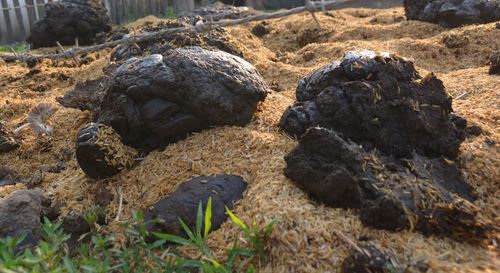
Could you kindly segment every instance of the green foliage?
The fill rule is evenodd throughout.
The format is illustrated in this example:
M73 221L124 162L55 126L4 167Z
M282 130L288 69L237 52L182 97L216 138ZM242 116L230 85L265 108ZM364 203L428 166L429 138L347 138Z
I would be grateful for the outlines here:
M97 223L99 220L99 216L104 213L103 209L101 207L95 206L97 207L92 207L86 210L84 214L84 218L88 225L92 227L94 227Z
M212 203L209 198L204 216L201 202L198 207L195 230L191 230L182 219L178 219L189 239L169 234L154 233L155 236L159 238L164 242L168 242L195 247L204 257L199 260L186 260L185 262L191 266L199 269L200 271L208 273L217 272L225 273L240 272L245 272L249 273L254 272L254 260L261 262L265 260L266 247L275 222L269 224L263 228L258 227L255 220L250 228L236 216L226 207L226 210L233 222L242 229L245 239L251 243L250 248L242 247L238 246L237 238L234 240L230 248L226 249L227 257L225 261L217 261L213 254L206 244L208 234L212 226L211 218L212 214ZM201 231L204 226L204 232Z
M151 243L151 235L147 231L142 213L137 211L133 212L132 221L126 225L128 240L124 246L120 246L113 235L94 234L89 242L81 244L74 255L69 254L67 243L71 236L63 233L60 222L52 223L45 218L42 228L42 239L35 250L18 251L18 247L25 237L0 239L0 272L10 273L19 272L52 272L56 273L91 272L99 273L103 272L179 272L192 272L197 269L201 272L210 273L222 273L243 272L250 273L254 271L254 262L264 262L267 244L274 222L262 228L258 227L255 222L249 227L226 208L227 212L234 223L242 229L245 240L249 242L248 246L239 246L236 238L227 250L227 258L223 261L219 261L207 246L208 233L212 227L212 202L209 198L204 214L201 202L198 207L195 229L191 230L183 220L179 219L187 238L169 234L157 233L153 234L160 239ZM179 255L176 246L171 244L185 245L194 247L202 254L200 259L189 259ZM89 210L85 216L89 224L94 224L97 220L98 211Z
M168 7L165 13L165 17L163 18L174 19L177 17L175 11L176 10L172 7Z
M23 44L18 44L9 46L5 45L6 46L0 46L0 52L12 52L11 47L17 52L23 52L27 51L27 44Z
M251 226L249 227L245 224L235 215L226 207L226 211L230 217L233 222L241 228L247 240L251 242L253 248L256 255L260 261L265 261L266 255L266 251L267 243L272 232L273 228L276 223L277 222L273 221L262 228L259 227L254 219Z

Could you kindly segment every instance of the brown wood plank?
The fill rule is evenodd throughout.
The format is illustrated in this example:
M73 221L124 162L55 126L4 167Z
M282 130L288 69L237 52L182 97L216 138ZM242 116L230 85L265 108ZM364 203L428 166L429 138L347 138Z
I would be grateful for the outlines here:
M144 0L145 4L145 10L146 16L149 15L153 15L153 13L151 7L151 0Z
M123 14L122 9L122 1L124 0L115 0L115 9L117 21L117 24L121 24L122 22L123 17L122 14Z
M40 20L44 17L46 13L46 9L44 5L45 4L44 0L35 0L35 1L37 5L37 12L38 10L39 20Z
M125 23L127 19L126 17L127 17L126 3L126 0L120 0L120 3L121 19L120 23Z
M116 19L115 4L115 0L109 0L110 17L112 21L112 22L116 24L117 20Z
M13 30L9 12L8 10L3 10L3 14L4 18L6 21L6 31L7 31L5 40L7 41L12 38L13 34ZM5 0L0 0L1 4L1 6L7 8L7 1Z
M138 8L139 12L139 17L144 17L146 15L144 7L144 0L142 0L140 1L139 2Z
M37 3L33 0L26 0L28 15L30 29L31 27L37 19L36 18L35 7L33 6Z
M20 8L16 8L15 10L16 18L18 23L18 27L19 29L17 31L16 39L22 38L26 36L27 36L27 34L25 30L25 25L23 20L23 16ZM19 7L20 5L19 0L13 0L13 3L15 7Z
M123 0L123 22L128 22L130 19L130 0Z
M166 12L168 8L168 0L159 0L160 10L160 14L163 16L167 15L166 14Z
M128 16L127 14L127 16L134 19L138 18L139 14L138 8L140 0L128 0L127 9Z
M174 0L174 2L175 10L178 15L183 12L192 10L195 6L195 4L194 0Z

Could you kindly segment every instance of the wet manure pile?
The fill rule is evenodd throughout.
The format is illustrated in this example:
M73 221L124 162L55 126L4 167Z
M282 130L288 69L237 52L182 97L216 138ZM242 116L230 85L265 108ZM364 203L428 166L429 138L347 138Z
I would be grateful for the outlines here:
M476 199L470 185L465 182L457 157L460 145L468 131L466 120L452 113L452 100L445 92L443 83L431 73L422 78L409 61L391 54L362 51L346 53L341 62L335 62L319 69L300 81L296 92L297 102L286 111L281 120L280 127L286 132L299 138L299 144L286 158L285 176L293 180L314 199L328 206L336 208L353 208L359 210L361 222L370 227L395 231L406 228L419 231L427 235L433 234L447 236L457 240L481 243L495 229L491 223L487 223L477 218L479 209L471 203Z

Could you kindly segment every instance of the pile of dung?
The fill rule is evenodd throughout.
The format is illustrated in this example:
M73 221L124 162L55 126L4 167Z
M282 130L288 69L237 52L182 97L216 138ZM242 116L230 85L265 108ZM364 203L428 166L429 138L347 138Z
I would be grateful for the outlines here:
M181 20L194 24L201 19L207 21L211 20L216 21L227 19L238 19L243 18L249 16L258 14L259 12L252 8L244 6L236 7L238 6L232 6L236 3L233 2L232 5L228 5L222 3L218 1L214 3L205 7L198 8L190 11L184 12L181 15Z
M243 52L228 34L226 29L218 28L205 33L182 33L166 34L156 39L140 42L133 45L119 45L114 51L111 56L112 61L123 62L129 58L153 54L162 54L171 49L182 47L197 46L208 49L216 49L224 51L234 55L241 56ZM177 20L154 21L147 21L144 25L139 27L136 31L145 32L154 32L171 28L188 27L192 25L184 20Z
M106 8L103 2L94 0L64 0L60 2L52 3L47 4L47 12L44 18L38 21L32 26L30 35L26 40L35 48L56 46L57 41L64 45L74 45L76 38L80 45L89 45L96 41L96 36L101 33L106 33L112 30L111 20L107 13Z
M27 130L22 135L19 149L0 155L0 164L14 170L19 175L27 177L45 167L65 161L68 167L60 173L43 173L42 187L53 200L63 204L62 213L82 212L95 204L96 194L107 190L113 197L106 209L106 215L110 223L104 230L118 232L118 238L124 238L121 224L130 219L131 211L152 205L175 190L179 184L196 176L224 173L241 176L249 185L242 199L235 206L235 214L248 223L254 218L258 224L279 221L271 237L269 261L257 268L257 272L339 272L343 259L349 255L351 247L336 235L341 233L357 244L363 241L399 254L408 259L423 257L427 259L433 272L497 272L499 267L498 250L495 246L474 245L436 236L427 236L406 230L395 232L373 229L363 225L354 210L329 208L314 202L290 180L284 177L285 157L298 143L278 129L279 118L295 100L295 92L299 79L343 56L346 51L363 49L396 53L412 60L422 76L432 71L442 80L447 91L454 99L454 111L482 130L481 135L466 139L460 147L458 159L463 167L465 178L473 187L478 199L474 202L480 217L499 223L500 163L499 103L500 77L488 74L490 55L500 48L500 32L494 24L474 25L448 30L434 24L405 20L403 8L386 10L348 9L333 12L331 17L318 14L323 27L319 29L309 13L268 21L269 33L257 39L251 32L256 23L225 29L241 50L243 58L255 66L274 90L260 106L253 121L246 127L221 127L202 132L148 155L132 170L125 170L113 178L95 183L78 168L74 155L76 134L79 128L90 120L90 112L61 108L52 118L53 136L38 138ZM29 110L40 102L53 102L78 82L95 79L103 75L102 69L109 64L110 50L89 55L94 61L79 68L71 60L59 61L45 60L38 65L39 73L34 74L19 64L0 63L0 118L10 130L23 123ZM224 249L241 232L233 223L227 222L209 236L209 244L219 256L224 256ZM468 43L449 48L443 41L448 34L467 37ZM24 185L0 187L0 196ZM124 207L119 220L115 222L121 194Z
M486 23L493 22L500 20L500 1L496 0L419 0L405 0L404 4L407 18L414 20L419 20L428 22L437 23L445 27L455 27L468 24Z

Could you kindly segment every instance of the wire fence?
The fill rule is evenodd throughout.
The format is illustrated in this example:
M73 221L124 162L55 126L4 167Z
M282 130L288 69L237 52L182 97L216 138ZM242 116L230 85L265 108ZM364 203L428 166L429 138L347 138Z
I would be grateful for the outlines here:
M255 21L259 21L282 18L305 12L310 12L316 23L321 27L320 21L315 14L317 12L326 12L329 10L340 8L345 4L359 1L357 0L344 0L330 1L322 0L320 1L307 1L305 6L295 8L287 10L261 14L233 20L213 21L204 22L199 20L194 26L188 27L169 28L154 32L144 32L131 35L125 35L123 39L119 40L111 41L91 46L83 47L76 46L68 49L65 49L59 45L60 53L44 54L31 54L31 52L17 53L13 50L12 54L4 53L0 53L0 58L8 60L19 60L25 63L42 59L58 59L73 58L78 64L78 55L82 54L86 54L121 45L133 45L137 43L160 38L163 36L178 33L192 33L207 32L217 28L234 26L244 24Z

